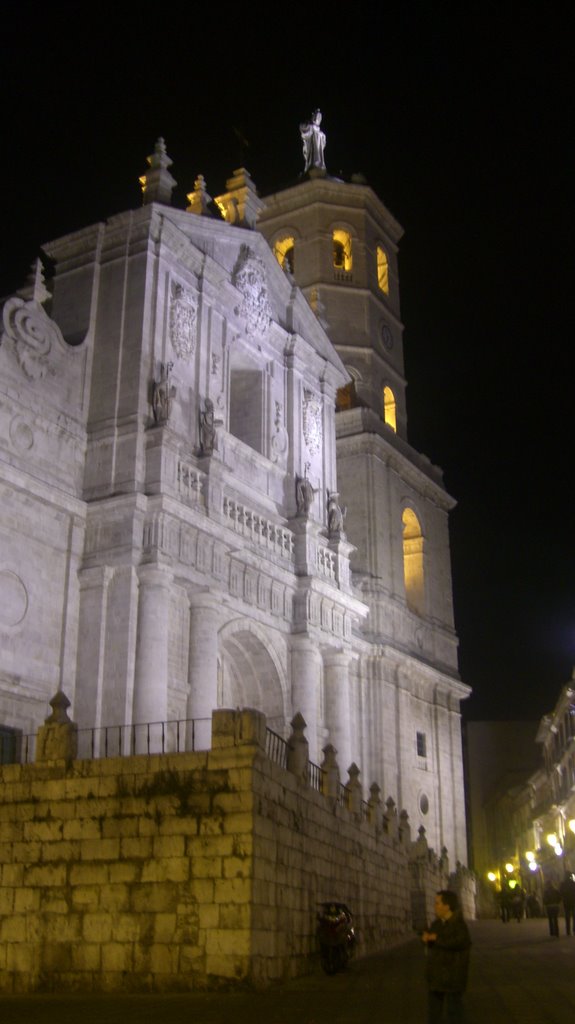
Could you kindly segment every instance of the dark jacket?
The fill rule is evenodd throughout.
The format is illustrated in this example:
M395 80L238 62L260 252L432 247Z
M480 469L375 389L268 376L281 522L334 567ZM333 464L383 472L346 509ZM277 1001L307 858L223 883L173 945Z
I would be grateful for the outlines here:
M575 882L572 877L565 877L559 888L560 894L565 908L571 909L575 908Z
M434 920L428 930L437 935L436 941L427 944L427 981L430 990L442 992L462 991L466 988L471 941L468 929L460 911L455 911L447 921Z

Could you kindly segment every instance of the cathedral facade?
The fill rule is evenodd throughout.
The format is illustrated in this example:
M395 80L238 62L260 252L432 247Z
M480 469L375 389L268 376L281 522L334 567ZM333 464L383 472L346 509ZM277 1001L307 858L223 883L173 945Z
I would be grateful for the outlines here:
M408 445L397 262L401 228L367 184L332 179L323 162L324 139L317 113L302 133L306 171L298 183L262 201L245 169L236 170L214 205L200 176L184 210L172 207L170 161L160 139L142 181L144 205L42 246L54 274L36 273L26 287L3 303L0 390L0 734L4 761L21 757L24 741L45 720L48 702L59 689L69 697L79 730L91 730L92 753L109 726L145 727L153 750L182 722L188 743L209 745L211 713L217 707L253 707L265 713L269 727L286 738L295 713L304 715L311 760L320 763L327 744L335 747L343 781L352 762L360 768L365 797L372 782L409 813L412 830L424 826L429 844L466 863L460 703L470 692L459 680L451 598L448 513L453 503L444 490L440 472Z

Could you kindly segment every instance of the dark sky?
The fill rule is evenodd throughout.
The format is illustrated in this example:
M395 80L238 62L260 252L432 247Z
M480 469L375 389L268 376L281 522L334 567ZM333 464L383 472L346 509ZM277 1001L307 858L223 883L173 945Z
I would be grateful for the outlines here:
M330 173L346 177L361 170L406 231L400 251L410 441L444 469L446 485L458 502L450 525L461 676L475 691L465 710L470 718L537 718L552 707L575 662L575 550L573 541L574 219L573 189L574 59L566 3L526 10L523 4L380 3L272 5L259 18L254 6L140 5L10 5L0 43L2 116L0 296L20 286L41 243L140 203L138 180L157 136L164 135L179 185L175 199L182 206L197 174L204 173L211 195L220 194L232 169L245 162L262 194L293 181L302 169L298 124L320 105L327 139L326 160ZM238 131L250 145L240 154Z

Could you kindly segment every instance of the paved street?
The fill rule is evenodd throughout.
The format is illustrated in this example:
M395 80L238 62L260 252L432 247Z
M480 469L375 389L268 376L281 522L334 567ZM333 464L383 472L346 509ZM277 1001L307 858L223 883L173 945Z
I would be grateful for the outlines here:
M418 941L413 941L389 954L355 961L345 974L327 978L318 967L312 975L262 993L205 993L171 996L108 996L94 997L68 996L0 997L0 1021L4 1024L160 1024L182 1024L182 1020L200 1024L379 1024L425 1024L424 956ZM544 919L502 924L497 921L471 923L473 944L470 986L466 996L467 1024L571 1024L575 1018L575 938L550 939Z

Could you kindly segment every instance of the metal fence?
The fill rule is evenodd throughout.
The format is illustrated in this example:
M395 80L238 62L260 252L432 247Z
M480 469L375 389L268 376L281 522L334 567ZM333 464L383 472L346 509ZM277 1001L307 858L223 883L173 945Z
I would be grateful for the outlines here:
M138 723L77 729L77 759L92 759L125 756L176 753L209 750L211 746L211 719L187 719L148 723ZM14 733L8 736L0 734L0 764L29 763L35 761L37 734L26 735Z

